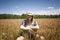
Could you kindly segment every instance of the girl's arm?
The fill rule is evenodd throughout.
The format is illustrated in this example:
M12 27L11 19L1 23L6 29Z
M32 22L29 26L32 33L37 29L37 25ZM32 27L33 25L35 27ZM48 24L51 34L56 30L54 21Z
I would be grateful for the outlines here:
M19 27L23 30L31 30L31 28L27 27L25 27L22 25Z
M26 26L25 25L25 21L23 21L20 26L21 29L24 30L29 30L32 29Z

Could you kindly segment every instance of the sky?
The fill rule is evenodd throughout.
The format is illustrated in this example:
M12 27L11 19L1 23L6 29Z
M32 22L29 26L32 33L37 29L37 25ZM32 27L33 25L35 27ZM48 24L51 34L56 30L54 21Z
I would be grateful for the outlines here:
M10 14L15 14L19 15L23 13L25 13L29 11L30 11L35 14L42 15L59 15L60 13L60 0L0 0L0 14L5 14L3 13Z

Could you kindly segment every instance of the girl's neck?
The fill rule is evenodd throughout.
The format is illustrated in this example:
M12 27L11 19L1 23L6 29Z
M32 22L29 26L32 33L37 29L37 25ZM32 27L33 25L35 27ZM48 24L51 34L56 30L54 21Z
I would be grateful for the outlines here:
M29 23L31 23L31 20L29 20Z
M32 24L31 23L31 20L28 20L28 25Z

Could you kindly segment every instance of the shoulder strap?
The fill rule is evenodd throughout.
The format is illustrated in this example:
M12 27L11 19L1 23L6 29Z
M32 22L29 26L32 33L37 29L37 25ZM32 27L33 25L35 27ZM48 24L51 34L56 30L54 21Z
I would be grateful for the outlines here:
M25 28L27 24L27 20L24 20L24 26Z
M37 24L35 20L34 22L34 26L38 25Z

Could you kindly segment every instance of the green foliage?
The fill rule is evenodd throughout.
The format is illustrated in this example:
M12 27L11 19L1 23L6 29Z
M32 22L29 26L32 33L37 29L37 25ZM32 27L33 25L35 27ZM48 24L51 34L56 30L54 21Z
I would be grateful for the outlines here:
M7 14L0 14L0 19L22 19L26 18L26 14L19 15ZM35 18L60 18L60 15L35 15Z
M60 15L35 15L35 18L60 18Z

